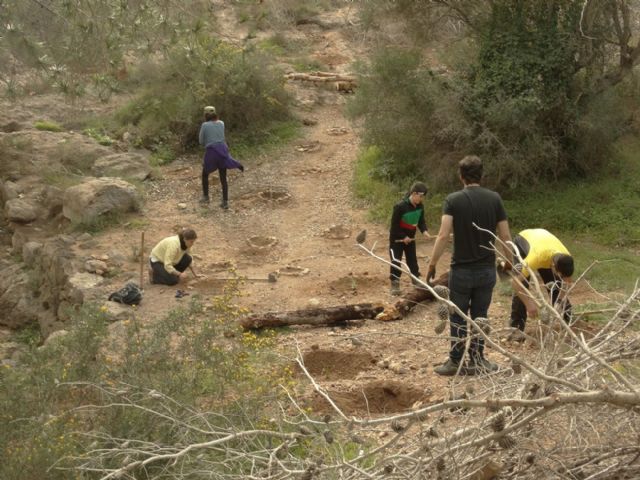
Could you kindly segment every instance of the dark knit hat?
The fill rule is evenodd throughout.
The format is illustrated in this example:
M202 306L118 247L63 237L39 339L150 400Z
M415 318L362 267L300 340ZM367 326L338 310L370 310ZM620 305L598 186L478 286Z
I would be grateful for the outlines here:
M424 183L420 182L415 182L412 186L410 190L410 193L415 193L413 192L426 194L428 191L427 187Z

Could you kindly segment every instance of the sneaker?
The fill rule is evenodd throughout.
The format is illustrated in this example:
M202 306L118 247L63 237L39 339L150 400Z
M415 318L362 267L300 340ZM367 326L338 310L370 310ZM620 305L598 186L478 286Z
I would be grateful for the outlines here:
M401 293L400 285L400 281L398 280L391 280L391 287L390 292L392 296L399 296Z
M459 369L462 375L466 373L464 368L459 368L460 364L454 361L449 358L444 364L434 368L434 372L439 375L444 376L455 376Z
M207 204L211 201L210 200L208 195L204 195L200 198L199 202L203 204Z
M498 371L500 367L496 364L482 357L468 364L466 368L466 375L475 374L483 374L492 373Z

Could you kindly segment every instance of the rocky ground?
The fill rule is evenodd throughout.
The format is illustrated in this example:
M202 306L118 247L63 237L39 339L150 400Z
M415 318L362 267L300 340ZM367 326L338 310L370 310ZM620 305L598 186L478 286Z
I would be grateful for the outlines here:
M368 230L367 246L386 259L387 226L367 222L366 210L356 205L351 190L353 169L359 145L359 130L345 119L343 111L347 93L291 81L288 85L297 100L296 114L303 125L300 139L258 158L239 158L246 165L246 172L230 171L230 210L218 208L219 184L215 174L211 179L211 205L200 205L200 154L181 157L141 183L144 194L138 199L134 193L124 199L142 207L122 223L91 234L73 229L60 213L65 209L80 217L87 207L73 202L85 194L80 191L69 192L65 179L73 179L79 152L94 165L86 175L114 175L114 155L126 154L126 165L133 157L125 142L111 147L101 146L77 132L41 132L32 127L37 119L59 120L79 113L52 96L36 96L3 106L1 143L13 146L15 155L3 158L2 172L5 218L0 226L0 240L4 242L2 265L12 273L0 284L3 324L14 328L31 315L36 315L47 333L64 327L63 307L91 299L107 305L116 320L136 315L140 322L150 322L198 294L207 302L221 291L231 270L249 279L242 284L238 303L253 312L279 311L367 302L394 302L389 293L388 266L357 246L354 238L363 228ZM449 341L433 332L437 319L435 305L419 305L408 317L398 322L361 321L345 327L294 327L281 336L283 353L295 357L298 344L310 372L322 383L346 412L362 415L403 410L419 402L445 397L450 380L434 375L432 366L445 360ZM176 288L149 284L144 270L144 300L135 310L105 301L109 293L140 276L138 259L143 231L146 255L157 241L187 225L197 230L194 269L205 277ZM340 73L347 73L364 47L343 31L312 24L300 25L294 34L312 39L319 47L313 54ZM510 292L507 285L498 285L490 316L498 337L508 309ZM423 273L433 242L419 241L417 247ZM3 357L9 359L17 346L9 341L9 330L2 330ZM344 25L349 12L346 6L324 22ZM144 177L150 170L143 160L134 174ZM506 359L489 351L490 359L504 365ZM321 399L310 397L315 408L326 408ZM185 289L191 296L175 298L177 288ZM96 114L98 107L86 107L82 114ZM277 282L265 281L271 272L277 272ZM405 275L402 285L405 292L412 288ZM441 260L440 271L446 270L448 257ZM526 351L528 344L507 346ZM586 288L576 296L591 296ZM51 156L57 159L54 165L46 163ZM106 156L111 162L95 164ZM513 375L509 369L497 375ZM459 381L474 383L470 377Z

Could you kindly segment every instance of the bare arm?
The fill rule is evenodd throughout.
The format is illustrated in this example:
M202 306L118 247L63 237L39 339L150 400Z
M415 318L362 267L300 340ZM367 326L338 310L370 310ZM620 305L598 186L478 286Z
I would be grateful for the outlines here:
M509 226L507 220L504 220L497 223L497 236L501 242L498 242L497 249L510 264L513 265L513 254L509 246L508 242L511 242L511 238Z
M450 215L443 215L441 219L441 223L439 232L434 245L428 267L428 272L433 271L434 276L436 265L442 255L449 240L449 236L452 232L453 226L453 217Z

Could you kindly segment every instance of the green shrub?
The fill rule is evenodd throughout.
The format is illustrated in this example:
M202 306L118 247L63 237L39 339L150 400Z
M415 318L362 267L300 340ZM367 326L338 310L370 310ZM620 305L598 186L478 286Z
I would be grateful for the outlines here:
M0 367L0 424L9 427L0 429L0 478L11 480L26 478L63 479L81 477L82 468L108 468L121 465L125 458L116 452L112 458L107 453L126 439L169 447L210 440L212 431L264 428L276 431L294 428L272 423L270 419L279 417L278 404L285 392L272 386L279 385L291 391L295 386L292 369L274 354L275 332L266 331L261 333L241 332L236 317L247 312L235 306L233 300L238 294L238 282L230 282L222 294L204 304L199 297L154 322L142 324L137 321L133 307L131 318L114 325L107 336L106 308L87 305L74 313L66 335L37 348L34 344L15 367ZM145 475L154 477L169 468L181 469L217 458L216 449L208 449L187 463L171 466L164 461L149 465ZM236 448L260 451L268 437L259 436L234 444Z
M255 140L264 139L271 123L288 119L288 97L283 87L283 79L281 73L270 68L268 59L258 52L245 52L204 34L200 34L188 46L181 45L168 52L166 59L159 63L149 62L143 65L133 74L145 81L144 92L118 113L117 120L123 125L132 125L131 130L145 147L163 144L178 151L197 145L198 132L202 120L202 106L215 105L226 125L228 138L236 135L251 137Z
M34 125L34 127L38 130L44 131L59 132L63 131L63 127L55 122L49 121L36 121Z
M432 184L429 177L405 177L398 183L391 183L387 177L384 168L384 157L380 149L376 147L368 147L360 152L356 164L353 181L354 194L369 209L369 217L372 221L388 225L390 220L393 207L406 193L412 183L419 180L425 182L429 185L431 192L424 201L425 211L425 218L429 232L433 234L437 233L441 212L443 196L438 194L433 194Z
M98 144L105 146L110 146L115 142L112 138L103 131L93 128L88 128L83 131L84 134L97 141Z

